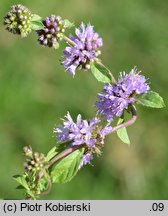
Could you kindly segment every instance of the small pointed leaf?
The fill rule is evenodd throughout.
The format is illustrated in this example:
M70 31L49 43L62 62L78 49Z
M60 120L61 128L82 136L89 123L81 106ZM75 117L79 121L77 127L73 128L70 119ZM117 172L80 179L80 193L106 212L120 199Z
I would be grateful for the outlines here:
M33 15L31 19L31 21L41 21L42 19L42 17L38 16L40 15L34 14Z
M71 143L67 142L62 142L64 143L60 143L55 146L48 152L46 157L47 161L49 161L55 156L62 151L67 148L67 146Z
M26 190L29 190L29 187L25 178L25 176L21 175L17 175L13 176L14 180L18 182L20 186L24 187Z
M72 28L74 25L75 24L71 22L67 19L66 19L62 22L64 22L64 27L67 28Z
M117 134L118 136L121 140L123 142L126 144L130 145L130 141L127 131L126 127L124 127L122 128L118 130L117 129ZM124 122L124 119L120 118L119 118L118 122L117 126L118 125Z
M32 26L32 28L31 26L32 30L36 30L35 31L43 29L44 27L43 23L40 21L33 21L31 22Z
M26 189L21 185L19 185L15 188L20 190L21 189Z
M48 153L46 157L47 161L49 161L55 156L58 154L57 147L56 146L52 148Z
M111 79L108 69L99 64L95 63L91 63L91 71L92 73L99 82L107 83L111 82Z

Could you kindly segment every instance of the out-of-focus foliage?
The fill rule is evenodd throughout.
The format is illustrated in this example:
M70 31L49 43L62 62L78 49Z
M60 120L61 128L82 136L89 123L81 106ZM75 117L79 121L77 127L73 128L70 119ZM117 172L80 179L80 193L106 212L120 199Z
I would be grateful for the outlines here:
M13 181L12 176L23 171L23 164L22 146L31 144L35 150L46 153L54 146L55 142L52 131L56 123L61 123L60 119L69 111L75 116L80 112L84 118L92 118L95 112L94 102L96 98L96 94L101 91L103 84L97 82L91 72L78 72L74 79L66 73L59 62L65 44L62 44L60 49L56 51L39 46L37 42L37 35L31 34L27 39L22 39L5 31L2 18L13 4L18 3L25 5L35 13L43 17L54 13L70 20L78 26L82 20L86 23L91 22L104 40L104 46L102 50L103 63L109 67L116 77L122 71L128 71L136 65L150 81L152 89L160 94L164 99L167 106L168 78L167 68L168 50L168 34L167 25L168 21L167 10L167 1L147 0L114 1L108 0L70 0L44 1L36 0L32 1L24 0L17 1L13 0L2 0L0 11L1 20L0 33L0 143L1 147L0 168L0 197L11 199L24 198L15 188L17 184ZM93 161L94 167L90 166L84 167L72 181L66 184L54 185L51 194L41 198L48 199L167 199L168 179L168 115L167 108L157 110L140 107L138 111L138 119L135 125L128 129L132 145L130 147L122 143L115 134L108 137L105 144L103 156Z

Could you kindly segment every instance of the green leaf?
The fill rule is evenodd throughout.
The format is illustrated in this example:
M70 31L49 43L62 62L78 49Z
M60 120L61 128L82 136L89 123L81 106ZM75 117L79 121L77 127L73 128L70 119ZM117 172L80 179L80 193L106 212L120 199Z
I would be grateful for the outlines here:
M52 148L48 153L46 157L47 161L49 161L55 156L59 153L58 152L57 150L56 152L57 148L56 146Z
M26 180L24 175L16 175L12 177L14 178L14 180L18 182L20 186L24 187L26 190L29 190L29 187Z
M67 19L66 19L62 22L65 22L63 24L65 28L72 28L74 25L75 24L71 22Z
M33 15L31 19L31 21L41 21L42 19L42 17L38 16L40 15L34 14Z
M19 185L15 188L20 190L21 189L26 189L21 185Z
M111 77L109 72L107 68L99 64L95 63L91 63L91 71L92 73L99 82L107 83L111 82Z
M46 191L48 187L48 179L50 178L46 172L44 177L43 175L43 179L42 177L38 183L38 186L41 192L42 191Z
M58 144L54 147L48 152L46 157L47 161L49 161L55 156L59 153L63 151L63 149L64 151L66 147L67 149L67 146L71 143L67 142L62 142L64 143L60 143Z
M126 144L130 145L130 141L127 131L126 127L124 127L122 128L118 130L117 129L117 134L118 136L121 140L122 141ZM124 122L124 119L120 118L119 118L118 122L117 126L118 125Z
M66 157L64 158L53 167L51 171L51 178L53 183L64 183L68 182L77 174L81 160L84 150L85 149L80 149L75 151Z
M39 30L40 30L44 28L44 26L42 22L40 21L33 21L31 22L32 26L32 28L31 26L32 30L36 30L34 31Z
M165 107L165 105L163 99L158 93L152 91L148 91L150 92L143 94L140 96L139 97L137 102L140 104L141 104L148 107L157 108L161 108Z
M35 199L35 195L34 197L33 191L32 193L30 190L27 190L26 192L29 196L30 194L30 198L31 196L34 200Z

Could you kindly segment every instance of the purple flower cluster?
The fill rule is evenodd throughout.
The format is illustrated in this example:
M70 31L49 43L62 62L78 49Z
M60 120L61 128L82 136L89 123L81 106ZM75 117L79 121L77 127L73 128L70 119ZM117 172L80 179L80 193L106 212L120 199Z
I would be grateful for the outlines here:
M81 115L79 115L78 114L76 124L68 112L67 115L64 117L66 118L63 123L64 126L59 126L54 129L54 132L56 132L58 142L61 142L72 141L72 145L80 145L85 144L90 148L94 146L96 142L96 139L92 138L92 132L95 127L99 122L99 120L95 118L94 118L89 122L86 120L82 120Z
M101 114L103 118L105 118L110 122L112 121L115 116L116 116L120 117L123 113L124 109L127 109L129 104L134 103L136 100L136 96L145 93L149 90L149 86L146 82L146 80L144 76L140 75L140 72L137 72L135 67L129 74L121 73L117 83L116 85L113 85L109 83L105 84L103 91L102 89L103 94L98 94L99 101L95 103L98 109L98 114Z
M55 48L55 46L58 42L58 41L62 39L63 35L63 32L65 32L64 22L62 18L60 16L50 15L52 16L48 17L44 20L43 21L44 28L41 30L36 31L39 37L38 40L40 44L46 46Z
M96 149L98 145L104 144L104 140L105 136L112 132L112 127L110 127L106 126L106 127L102 129L98 124L100 121L99 119L95 118L88 122L87 120L82 120L82 118L80 114L79 116L78 114L76 124L73 120L69 113L68 112L63 123L63 126L58 126L54 128L54 132L56 133L58 143L71 141L73 146L82 145L86 144L86 149L81 162L84 165L90 162L91 158L92 160L93 158L92 154L95 152L95 147Z
M93 27L89 23L86 28L83 22L78 29L77 27L76 32L75 30L76 37L70 36L70 38L76 45L72 47L70 46L65 48L64 52L63 63L64 66L68 72L70 74L74 76L76 72L76 69L82 70L80 69L86 70L90 69L90 62L94 62L94 58L101 54L99 48L103 45L102 38L100 38L98 33L95 33Z

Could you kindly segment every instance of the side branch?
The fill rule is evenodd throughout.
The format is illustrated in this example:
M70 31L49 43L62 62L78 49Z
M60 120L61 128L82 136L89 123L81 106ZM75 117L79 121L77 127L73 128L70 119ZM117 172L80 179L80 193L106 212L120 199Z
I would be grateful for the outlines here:
M48 169L58 161L64 158L76 150L81 148L85 146L84 145L76 146L69 145L66 149L59 154L54 157L52 158L54 159L51 159L47 167L45 168ZM36 186L40 180L45 174L45 170L41 170L36 179ZM41 193L40 195L46 195L50 192L52 185L51 181L50 179L47 191Z
M130 126L130 125L134 124L137 119L137 116L135 108L132 106L131 105L130 109L132 116L133 117L129 120L121 124L114 127L113 128L113 132L114 132L121 128Z
M59 154L57 155L52 159L51 159L47 168L49 168L53 165L58 161L63 158L67 156L76 150L81 148L85 145L75 146L69 145L71 146L69 146L63 151Z
M75 146L69 145L66 149L51 159L47 167L45 168L48 169L55 164L55 163L64 158L75 151L76 150L84 147L86 145ZM133 117L129 120L121 124L114 127L113 128L113 132L114 132L121 128L130 126L130 125L134 124L137 118L136 111L132 105L130 108L130 109L132 116ZM46 171L42 170L37 177L36 182L36 184L38 184L39 180L44 176L45 172ZM49 183L47 191L44 192L40 195L46 195L50 192L51 188L51 181L49 181Z
M76 46L76 43L66 36L64 36L63 39L71 45L74 46Z

